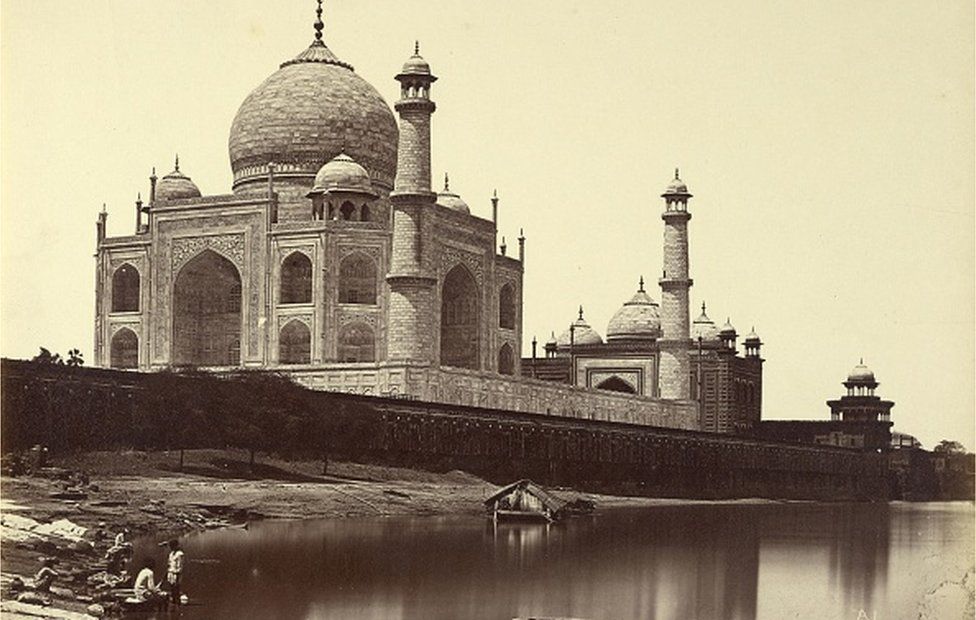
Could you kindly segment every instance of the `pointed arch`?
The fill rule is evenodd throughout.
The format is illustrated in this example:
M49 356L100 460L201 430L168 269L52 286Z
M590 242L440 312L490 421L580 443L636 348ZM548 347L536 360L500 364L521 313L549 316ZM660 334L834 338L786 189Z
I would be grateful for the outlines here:
M294 364L309 364L311 357L311 334L308 326L299 320L293 319L283 327L279 335L279 363L287 365Z
M140 276L138 270L129 263L124 263L114 271L112 279L111 300L112 312L135 312L139 310L140 285Z
M111 340L110 353L110 367L120 369L133 369L138 368L138 350L139 346L138 337L134 331L128 328L121 328L114 335Z
M464 265L458 264L448 272L444 279L441 292L441 310L440 357L442 365L474 369L480 369L480 297L475 278Z
M312 303L312 266L311 261L307 255L299 251L294 251L286 257L282 263L280 278L280 303L284 304L301 303Z
M516 308L514 288L511 283L507 283L501 289L499 295L499 327L506 329L514 329L516 320Z
M515 375L515 370L514 355L512 347L507 342L499 349L498 358L498 373L504 375Z
M242 301L241 276L231 261L210 249L205 249L183 265L176 278L173 290L173 347L172 360L175 365L220 366L236 365L240 363L241 311Z
M376 358L374 329L364 323L357 322L347 324L341 327L338 334L338 349L337 354L339 362L373 362Z
M377 301L377 269L375 261L364 253L356 252L342 259L339 269L339 303L375 305Z
M617 376L613 376L603 381L595 387L598 389L632 394L636 394L635 388L630 384Z

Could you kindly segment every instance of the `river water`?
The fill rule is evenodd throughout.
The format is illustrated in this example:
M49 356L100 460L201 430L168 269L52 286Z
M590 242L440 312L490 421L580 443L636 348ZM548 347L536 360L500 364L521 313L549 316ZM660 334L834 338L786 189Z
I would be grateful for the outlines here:
M183 587L194 604L184 608L180 617L190 619L505 619L539 616L599 619L734 619L839 618L878 620L918 617L918 610L945 602L965 589L945 581L961 580L973 563L974 515L973 504L795 504L703 504L608 510L555 525L527 524L494 526L489 519L474 517L388 517L254 523L248 528L206 532L183 539L188 560ZM964 601L950 604L962 610Z

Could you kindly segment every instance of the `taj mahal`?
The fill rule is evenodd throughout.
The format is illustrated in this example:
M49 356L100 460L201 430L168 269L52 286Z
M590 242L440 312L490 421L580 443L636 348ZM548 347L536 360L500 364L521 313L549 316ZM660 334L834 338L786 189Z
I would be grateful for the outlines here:
M445 178L439 192L433 186L430 139L436 77L417 46L395 76L401 95L391 108L378 92L324 44L320 3L312 43L247 94L231 124L228 144L233 180L229 193L203 196L177 158L171 173L149 177L148 199L136 201L134 234L108 237L105 211L97 221L95 365L146 372L189 367L224 372L241 368L283 372L309 388L692 430L734 433L760 420L762 377L761 341L754 330L744 337L741 355L733 325L718 326L705 312L691 321L689 250L690 191L677 172L648 198L647 209L658 200L663 224L663 273L658 281L659 303L638 273L633 291L621 291L622 305L601 336L579 309L569 327L554 326L551 338L523 350L523 280L526 238L511 255L497 237L497 197L492 197L493 220L475 216Z

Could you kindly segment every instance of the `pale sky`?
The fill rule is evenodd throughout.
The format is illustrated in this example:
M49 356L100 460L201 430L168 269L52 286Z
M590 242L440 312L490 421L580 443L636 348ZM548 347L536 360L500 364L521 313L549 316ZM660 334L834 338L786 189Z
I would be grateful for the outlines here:
M895 429L918 436L928 448L946 437L974 447L974 19L972 0L768 2L545 1L489 2L327 0L325 42L393 103L399 93L394 77L417 39L438 80L432 91L435 190L444 171L475 214L490 219L489 195L498 188L501 230L513 254L520 226L527 236L523 350L568 326L580 304L601 336L615 310L634 293L640 275L653 284L661 272L661 193L678 165L691 192L692 319L703 299L717 324L729 317L742 335L754 325L764 342L764 418L830 419L825 400L841 396L845 376L862 355L881 383L877 394L894 401ZM136 193L147 195L151 166L161 175L171 171L174 153L205 195L230 192L227 134L236 109L253 88L312 41L313 0L204 2L2 0L2 159L2 312L0 354L28 358L42 345L62 353L77 346L90 361L93 341L95 220L103 202L109 206L109 235L132 234Z

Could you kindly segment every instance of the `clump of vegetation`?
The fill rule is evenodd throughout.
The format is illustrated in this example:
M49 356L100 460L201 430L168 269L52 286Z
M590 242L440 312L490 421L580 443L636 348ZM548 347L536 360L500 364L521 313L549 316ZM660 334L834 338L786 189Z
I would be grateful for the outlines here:
M34 363L56 365L66 365L72 367L78 367L84 364L83 355L79 349L73 348L68 351L68 357L66 361L59 353L53 353L48 349L44 347L40 347L39 353L30 360Z

